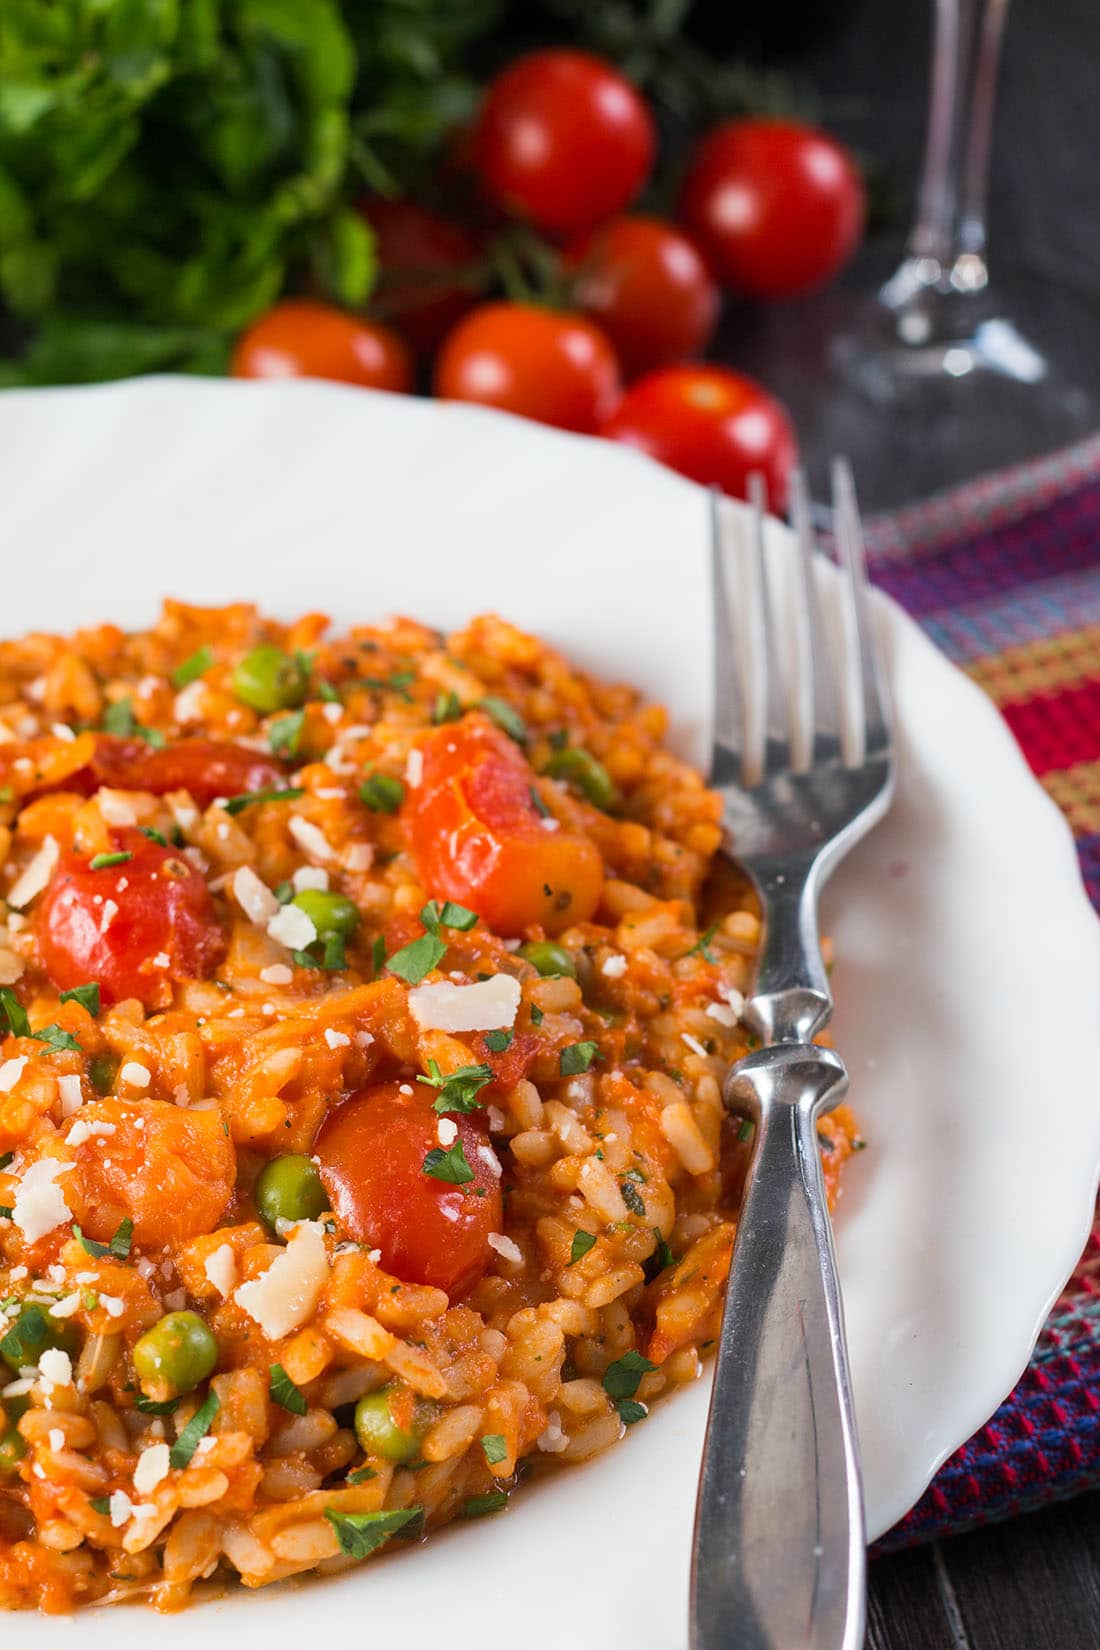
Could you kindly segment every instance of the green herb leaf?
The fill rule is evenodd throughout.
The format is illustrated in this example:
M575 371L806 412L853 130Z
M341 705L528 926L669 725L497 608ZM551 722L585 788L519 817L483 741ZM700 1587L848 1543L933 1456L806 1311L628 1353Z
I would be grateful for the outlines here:
M200 677L215 664L215 657L212 647L203 644L171 673L170 679L175 689L182 689Z
M432 723L438 725L460 719L463 713L461 704L455 691L440 692L436 699L432 714Z
M326 681L318 680L315 685L317 695L324 703L341 703L340 695L336 687Z
M109 1497L98 1497L90 1499L89 1504L93 1511L102 1516L108 1516L110 1509L110 1502Z
M359 795L362 802L372 811L389 814L397 813L405 797L405 788L403 782L395 776L377 772L369 775L360 786Z
M710 948L710 942L717 931L718 924L716 923L708 927L693 946L683 955L687 956L701 954L708 963L714 964L719 960Z
M636 1350L631 1350L608 1366L603 1378L604 1390L614 1399L633 1398L644 1374L654 1370L658 1367Z
M498 1053L507 1050L513 1041L514 1033L512 1029L497 1029L484 1034L484 1041L486 1046L491 1052Z
M433 1110L440 1114L450 1112L465 1114L476 1110L481 1103L477 1098L481 1090L493 1080L493 1072L489 1066L482 1064L464 1066L444 1077L435 1060L429 1060L429 1075L418 1075L417 1082L439 1089L439 1094L433 1105Z
M0 1004L11 1035L18 1037L26 1037L30 1035L29 1021L25 1010L12 987L0 987Z
M351 1485L357 1485L370 1480L378 1476L377 1470L368 1465L364 1465L348 1473L346 1482Z
M522 717L507 701L495 696L488 696L480 701L479 707L500 729L521 746L526 744L528 737L526 725Z
M372 943L371 954L373 971L375 975L380 974L386 962L385 947L385 941L383 935L377 935Z
M305 794L304 789L300 787L262 789L252 792L241 793L226 800L224 807L227 813L234 816L253 804L276 801L283 802L294 800Z
M596 1236L582 1229L577 1229L574 1234L571 1247L569 1265L575 1264L594 1247L597 1241Z
M537 1026L542 1024L544 1017L544 1011L536 1004L532 1004L530 1010L530 1016L532 1024Z
M623 1200L630 1212L644 1219L646 1212L644 1201L636 1185L632 1180L625 1178L620 1182L620 1190Z
M13 1216L13 1208L5 1205L0 1205L0 1219L11 1220Z
M104 1244L85 1235L78 1223L74 1223L73 1233L87 1253L97 1258L108 1256L122 1260L127 1259L130 1255L134 1222L130 1217L124 1217L108 1244Z
M326 1509L325 1516L334 1528L342 1552L353 1558L364 1559L384 1545L388 1540L411 1524L414 1519L423 1519L423 1508L414 1506L404 1509L357 1513L344 1513Z
M467 1519L474 1519L500 1511L507 1507L509 1497L502 1490L485 1494L466 1497L463 1506L463 1516Z
M60 995L59 1000L62 1004L73 1000L81 1004L94 1019L100 1012L100 988L98 982L93 982L63 991Z
M82 1052L82 1047L78 1040L57 1024L52 1024L45 1027L40 1031L30 1034L34 1040L40 1041L55 1051L69 1051Z
M134 1407L144 1414L162 1416L170 1415L178 1408L181 1401L178 1397L160 1401L152 1400L140 1391L135 1391L133 1395Z
M300 741L305 721L305 710L303 708L279 718L268 727L269 747L273 753L282 755L289 759L295 758L298 754Z
M621 1398L615 1402L615 1407L620 1418L626 1426L630 1426L643 1419L648 1415L648 1406L632 1398Z
M280 1363L275 1363L269 1367L269 1392L273 1401L291 1413L298 1415L306 1415L308 1406L306 1399Z
M546 819L553 817L551 811L547 806L536 786L532 784L529 788L529 793L532 804L541 818Z
M33 1303L23 1307L18 1317L0 1341L0 1354L13 1368L18 1369L37 1364L39 1355L50 1343L52 1336L51 1326L41 1306Z
M488 1465L494 1465L504 1461L508 1453L506 1442L504 1436L499 1434L491 1434L482 1436L481 1442L484 1455Z
M595 1042L588 1040L569 1045L562 1049L559 1061L559 1068L562 1076L571 1076L587 1071L594 1061L600 1058L598 1046Z
M113 867L129 862L133 857L132 852L124 851L103 853L94 856L90 861L89 868L94 871Z
M440 963L447 949L446 942L431 933L426 933L402 948L387 960L386 969L412 985L417 985Z
M163 733L137 723L134 717L131 699L128 697L110 704L102 719L102 727L105 732L122 737L140 737L156 749L163 748L165 742Z
M422 1172L437 1180L458 1185L469 1183L474 1180L474 1173L465 1156L461 1139L459 1139L447 1150L437 1147L430 1150L423 1161Z
M211 1390L203 1403L183 1429L171 1448L169 1458L171 1467L178 1470L188 1466L200 1441L207 1433L221 1405L215 1391Z
M407 690L416 679L416 671L407 670L393 673L389 678L366 677L362 679L362 684L373 691L391 691L396 693L407 702L411 702L411 696Z
M14 1160L14 1151L7 1151L0 1158L0 1171L6 1170Z
M152 827L140 826L139 831L147 838L160 846L167 848L169 845L167 840L163 834L158 830Z
M740 1119L737 1129L736 1138L739 1143L746 1143L751 1140L754 1132L754 1125L751 1119Z
M445 901L441 908L437 901L431 900L420 910L420 919L426 928L433 932L440 926L460 931L469 931L476 925L479 919L476 913L452 900Z

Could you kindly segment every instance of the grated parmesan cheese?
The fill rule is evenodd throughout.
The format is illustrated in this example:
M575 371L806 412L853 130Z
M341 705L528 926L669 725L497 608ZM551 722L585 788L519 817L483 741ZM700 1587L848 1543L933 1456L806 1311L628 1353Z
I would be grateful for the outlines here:
M23 1175L15 1196L12 1219L28 1243L33 1243L57 1226L71 1220L71 1213L61 1188L54 1184L57 1176L70 1171L73 1166L54 1158L41 1158L30 1165Z
M293 972L286 964L276 963L268 966L260 970L259 978L264 983L277 986L290 984L293 979Z
M119 1081L124 1082L133 1087L142 1089L148 1087L151 1080L151 1074L148 1068L139 1062L135 1061L127 1061L120 1069L118 1075Z
M437 1126L437 1138L440 1146L446 1149L453 1145L458 1133L457 1125L454 1120L446 1117L440 1117Z
M409 992L408 1005L420 1029L460 1032L509 1028L514 1025L521 997L519 981L508 975L497 974L484 981L461 985L444 982L420 986Z
M320 1224L313 1222L300 1222L293 1228L286 1248L261 1275L239 1286L233 1298L271 1340L278 1340L300 1326L312 1315L329 1276L329 1267Z
M133 806L125 792L105 787L101 787L97 793L96 800L100 813L107 824L115 826L131 826L135 824L137 817Z
M423 752L418 748L413 747L409 752L407 757L405 777L406 783L409 788L416 788L421 784L423 773Z
M21 1078L27 1063L27 1056L19 1056L4 1061L0 1068L0 1092L9 1093L18 1083Z
M318 826L298 815L293 815L288 822L289 833L306 854L321 861L333 860L335 856L330 843Z
M224 1299L228 1299L235 1285L237 1277L237 1266L234 1251L228 1243L223 1243L207 1257L204 1267L206 1277Z
M91 1138L112 1136L116 1131L116 1125L105 1121L96 1121L88 1122L80 1119L72 1125L67 1138L67 1143L74 1148L82 1145Z
M117 1490L110 1495L108 1506L110 1520L113 1527L121 1529L129 1520L133 1510L133 1504L125 1491Z
M165 1443L156 1443L145 1448L138 1457L133 1474L134 1487L141 1496L148 1496L167 1477L170 1469L170 1455L169 1446Z
M626 972L628 966L626 957L620 954L615 954L606 958L601 967L600 972L609 979L617 979L622 977Z
M59 858L60 848L53 835L47 835L38 851L21 873L7 896L9 905L22 910L46 887Z
M289 905L279 908L267 923L268 936L292 950L303 950L317 939L316 926L306 912L295 906Z
M68 1386L72 1384L72 1366L70 1356L59 1348L46 1348L40 1356L38 1365L40 1377L53 1385Z
M329 874L323 867L308 865L300 867L294 871L291 880L295 893L311 890L327 891L329 886Z
M708 1016L724 1027L733 1028L738 1022L738 1015L731 1006L723 1003L710 1003L705 1011Z
M513 1240L502 1234L490 1232L486 1240L489 1246L504 1259L517 1264L521 1264L523 1259L522 1252L519 1247Z
M279 901L250 866L240 866L235 873L232 882L233 894L245 915L255 926L264 927L280 910Z
M351 1039L346 1033L327 1027L324 1033L325 1041L330 1049L350 1046Z

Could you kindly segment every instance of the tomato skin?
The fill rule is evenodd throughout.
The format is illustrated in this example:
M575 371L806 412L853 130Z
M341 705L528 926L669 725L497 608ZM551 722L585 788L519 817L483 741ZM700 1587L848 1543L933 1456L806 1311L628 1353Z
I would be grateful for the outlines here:
M366 202L360 209L374 231L381 278L375 295L381 313L394 324L420 357L430 356L450 329L477 303L476 290L456 279L452 284L446 279L451 272L468 273L478 258L480 247L474 236L463 226L410 201L378 198Z
M645 376L631 386L600 433L633 446L701 484L716 486L731 496L746 497L748 475L757 470L765 476L769 506L774 511L785 509L790 476L797 457L795 435L783 406L752 380L725 368L702 364L663 368Z
M105 1004L136 996L149 1007L163 1007L172 999L171 981L207 977L223 956L226 943L205 880L175 849L161 847L134 829L115 833L118 850L131 853L129 861L94 871L88 858L71 852L62 856L37 907L35 922L41 960L54 985L62 990L96 980ZM117 907L104 930L100 928L110 900ZM159 965L153 960L163 955L169 960Z
M287 300L277 304L242 333L235 346L231 366L232 376L256 379L302 377L326 379L397 392L409 392L413 382L412 362L407 346L393 331L377 322L368 322L335 308L310 300Z
M488 86L474 138L476 164L487 193L500 206L551 234L570 235L587 230L625 208L640 191L652 167L656 149L656 130L651 112L632 84L601 58L576 50L545 50L522 57L504 69Z
M588 237L573 241L565 251L566 265L576 270L575 298L580 308L604 329L629 377L703 352L718 321L720 292L699 249L677 225L655 217L636 215L617 218Z
M232 742L197 738L181 739L159 750L142 740L134 740L98 734L90 772L96 784L115 788L148 791L158 795L185 789L200 806L207 806L217 797L229 797L251 791L273 788L285 782L285 772L279 763L251 749Z
M487 1236L502 1229L503 1214L500 1175L483 1154L491 1151L483 1128L464 1115L452 1118L474 1179L461 1186L441 1181L423 1172L425 1156L439 1146L437 1114L432 1110L432 1093L420 1084L412 1095L402 1094L397 1083L386 1083L359 1091L328 1115L314 1145L321 1178L339 1220L349 1237L381 1250L381 1266L407 1282L443 1288L452 1299L467 1293L493 1259Z
M681 217L698 239L720 278L734 289L754 297L779 298L810 292L832 278L854 253L863 232L867 201L859 172L850 153L826 133L800 122L762 118L730 121L715 128L702 141L689 168L680 203Z
M491 406L561 428L593 434L614 405L621 387L619 366L612 347L602 332L583 317L553 312L530 305L502 302L481 306L464 319L446 338L435 366L434 391L441 398Z
M603 885L603 863L598 849L586 835L560 827L549 831L530 798L534 773L513 742L483 717L471 716L439 728L422 743L423 763L421 783L409 794L403 811L408 838L423 883L434 897L454 899L472 909L498 934L517 935L539 923L550 935L590 918L598 905Z

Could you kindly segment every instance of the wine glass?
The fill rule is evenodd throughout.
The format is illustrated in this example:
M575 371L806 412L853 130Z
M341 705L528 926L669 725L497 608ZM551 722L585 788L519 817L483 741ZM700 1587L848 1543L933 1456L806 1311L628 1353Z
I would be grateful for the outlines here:
M981 474L1068 445L1100 424L1100 411L1092 399L1004 309L988 273L986 199L999 53L1009 0L935 0L928 126L915 216L901 263L873 298L830 293L787 331L778 354L765 342L762 375L789 404L798 425L805 464L816 487L824 482L831 453L845 452L860 478L861 502L871 511L888 510Z

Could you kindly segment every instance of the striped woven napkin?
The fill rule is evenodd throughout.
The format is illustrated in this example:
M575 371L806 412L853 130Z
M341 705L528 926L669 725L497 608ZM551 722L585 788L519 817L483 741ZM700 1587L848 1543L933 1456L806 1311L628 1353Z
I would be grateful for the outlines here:
M945 653L989 693L1009 724L1039 781L1065 814L1074 832L1089 898L1100 913L1100 433L1082 444L1026 466L994 475L868 525L873 580L900 603ZM1043 1330L1023 1378L989 1421L946 1462L921 1500L875 1549L884 1552L1003 1518L1100 1485L1100 1208L1087 1249Z

